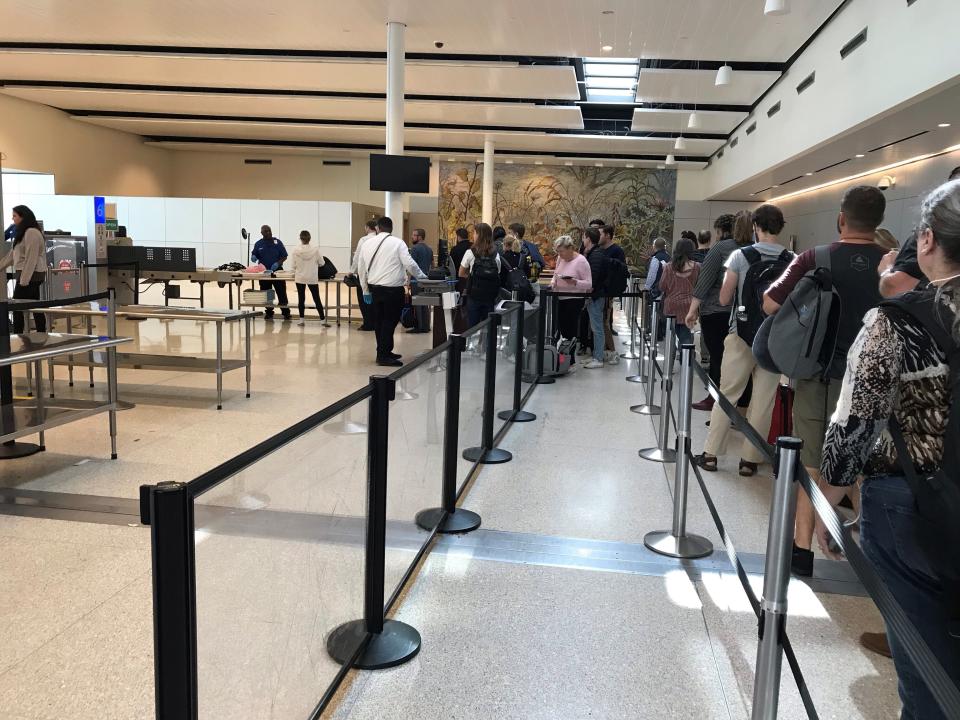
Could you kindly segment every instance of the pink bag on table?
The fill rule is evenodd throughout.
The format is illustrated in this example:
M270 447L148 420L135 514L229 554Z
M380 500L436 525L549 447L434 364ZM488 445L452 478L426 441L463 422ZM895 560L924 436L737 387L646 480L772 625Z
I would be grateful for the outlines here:
M253 274L258 273L265 273L267 270L265 266L261 263L257 263L251 265L246 268L244 272Z

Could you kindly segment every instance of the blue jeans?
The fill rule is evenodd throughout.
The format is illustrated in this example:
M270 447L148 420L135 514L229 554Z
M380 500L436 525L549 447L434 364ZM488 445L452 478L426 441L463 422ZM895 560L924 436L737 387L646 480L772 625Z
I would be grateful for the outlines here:
M882 475L865 478L862 488L861 542L864 553L907 616L953 681L960 686L960 642L948 636L946 612L943 607L942 588L935 576L917 539L919 521L912 492L903 476ZM936 701L899 640L888 628L888 639L899 681L899 694L903 706L901 720L947 720Z
M470 329L487 319L488 315L494 311L495 307L492 303L484 303L478 302L468 297L467 300L467 308L468 322Z
M605 335L604 316L605 297L588 299L586 305L593 337L593 348L592 352L593 358L599 362L603 362L605 345L604 340Z
M687 343L693 344L693 334L689 328L684 324L678 322L675 326L676 339L678 346L681 347Z

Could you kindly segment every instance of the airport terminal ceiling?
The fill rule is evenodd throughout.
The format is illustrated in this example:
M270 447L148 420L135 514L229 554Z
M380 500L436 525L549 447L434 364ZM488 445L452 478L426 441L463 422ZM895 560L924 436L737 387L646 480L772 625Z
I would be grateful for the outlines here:
M220 145L365 154L384 146L386 18L406 22L406 96L407 152L479 158L485 137L493 137L499 156L551 163L601 161L655 168L673 154L679 168L703 168L759 98L778 79L790 60L840 7L838 0L798 2L789 14L768 18L754 1L539 0L477 4L463 0L441 3L364 1L348 3L287 2L268 5L248 1L47 2L0 0L6 27L18 31L0 34L0 78L3 93L62 109L82 121L126 131L167 147L206 149ZM730 85L715 87L717 69L727 62L735 70ZM688 128L689 114L697 109L700 127ZM687 147L673 148L681 134Z

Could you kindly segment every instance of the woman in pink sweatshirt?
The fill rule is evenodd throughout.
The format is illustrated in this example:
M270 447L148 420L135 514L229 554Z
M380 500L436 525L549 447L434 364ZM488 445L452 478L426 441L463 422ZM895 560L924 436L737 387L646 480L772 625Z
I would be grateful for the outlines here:
M554 240L554 248L558 256L558 260L551 283L551 289L561 292L578 293L588 296L592 289L592 273L587 259L578 252L575 241L568 234ZM578 337L579 319L584 307L585 298L561 296L558 303L557 322L562 337L569 339Z

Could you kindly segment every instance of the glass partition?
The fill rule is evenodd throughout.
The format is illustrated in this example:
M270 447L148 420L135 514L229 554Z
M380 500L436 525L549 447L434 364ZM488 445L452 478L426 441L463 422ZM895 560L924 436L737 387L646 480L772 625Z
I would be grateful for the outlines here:
M458 442L458 493L462 486L470 470L473 466L473 462L463 459L462 452L468 448L481 445L482 415L485 365L483 347L483 338L488 324L484 323L466 334L467 349L462 355L461 370Z
M516 365L515 351L516 347L516 335L518 328L518 316L522 309L518 306L512 306L504 309L497 348L496 367L496 377L494 401L494 438L508 421L500 418L500 413L505 411L510 412L513 408L513 400Z
M326 636L341 623L363 617L365 538L367 503L367 399L363 400L251 464L195 499L195 541L199 716L203 720L259 720L308 717L341 668L326 652Z
M387 485L387 517L385 563L385 595L387 602L415 560L417 554L430 536L430 532L420 528L414 521L418 512L441 505L442 468L447 371L445 352L397 378L395 400L390 404Z

